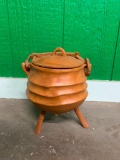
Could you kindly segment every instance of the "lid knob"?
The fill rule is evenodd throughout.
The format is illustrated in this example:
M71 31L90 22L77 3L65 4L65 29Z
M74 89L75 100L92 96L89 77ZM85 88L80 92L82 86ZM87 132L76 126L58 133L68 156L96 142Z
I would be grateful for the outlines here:
M58 51L61 51L63 57L64 56L65 58L66 55L65 50L60 47L57 48L53 51L52 56L56 55L57 50Z

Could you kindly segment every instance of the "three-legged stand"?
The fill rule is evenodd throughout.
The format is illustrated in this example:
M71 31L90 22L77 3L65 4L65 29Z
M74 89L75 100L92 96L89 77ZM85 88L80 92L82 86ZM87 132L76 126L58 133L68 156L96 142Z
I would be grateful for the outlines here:
M36 126L35 133L38 134L41 132L42 125L44 118L46 112L45 111L41 111L40 115L39 116L38 121ZM85 119L80 110L80 109L77 108L75 109L74 110L79 120L84 128L88 128L89 127L88 124Z

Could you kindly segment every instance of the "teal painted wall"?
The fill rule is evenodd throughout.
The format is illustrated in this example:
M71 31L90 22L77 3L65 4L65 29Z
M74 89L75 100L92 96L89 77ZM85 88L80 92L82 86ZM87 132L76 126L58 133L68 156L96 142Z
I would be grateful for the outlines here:
M86 58L87 57L91 60L92 66L92 73L89 79L112 80L120 80L120 30L120 0L65 0L0 0L0 8L1 12L0 17L0 74L1 77L26 77L21 68L21 63L27 58L30 53L35 52L40 52L53 51L57 46L63 47L67 51L75 52L76 51L80 52L82 57Z

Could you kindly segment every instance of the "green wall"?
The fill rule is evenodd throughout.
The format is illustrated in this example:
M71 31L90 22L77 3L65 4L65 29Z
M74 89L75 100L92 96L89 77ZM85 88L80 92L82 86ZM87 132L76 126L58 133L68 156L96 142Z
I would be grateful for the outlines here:
M0 12L1 10L0 19L0 77L26 77L21 68L21 63L27 58L30 53L35 52L41 52L52 51L58 46L62 47L67 51L76 52L74 51L79 51L84 58L88 57L92 64L92 73L89 79L112 80L120 80L120 22L120 0L54 0L0 0Z

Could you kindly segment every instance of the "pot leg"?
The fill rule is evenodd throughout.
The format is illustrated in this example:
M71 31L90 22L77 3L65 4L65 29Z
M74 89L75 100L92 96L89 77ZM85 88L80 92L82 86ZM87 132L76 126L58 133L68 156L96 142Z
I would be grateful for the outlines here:
M35 133L38 134L41 132L42 125L44 118L46 112L45 111L41 111L40 115L39 116L38 121L36 126Z
M89 127L87 122L86 121L84 117L79 109L80 108L78 108L74 109L75 112L82 125L84 128L88 128Z

